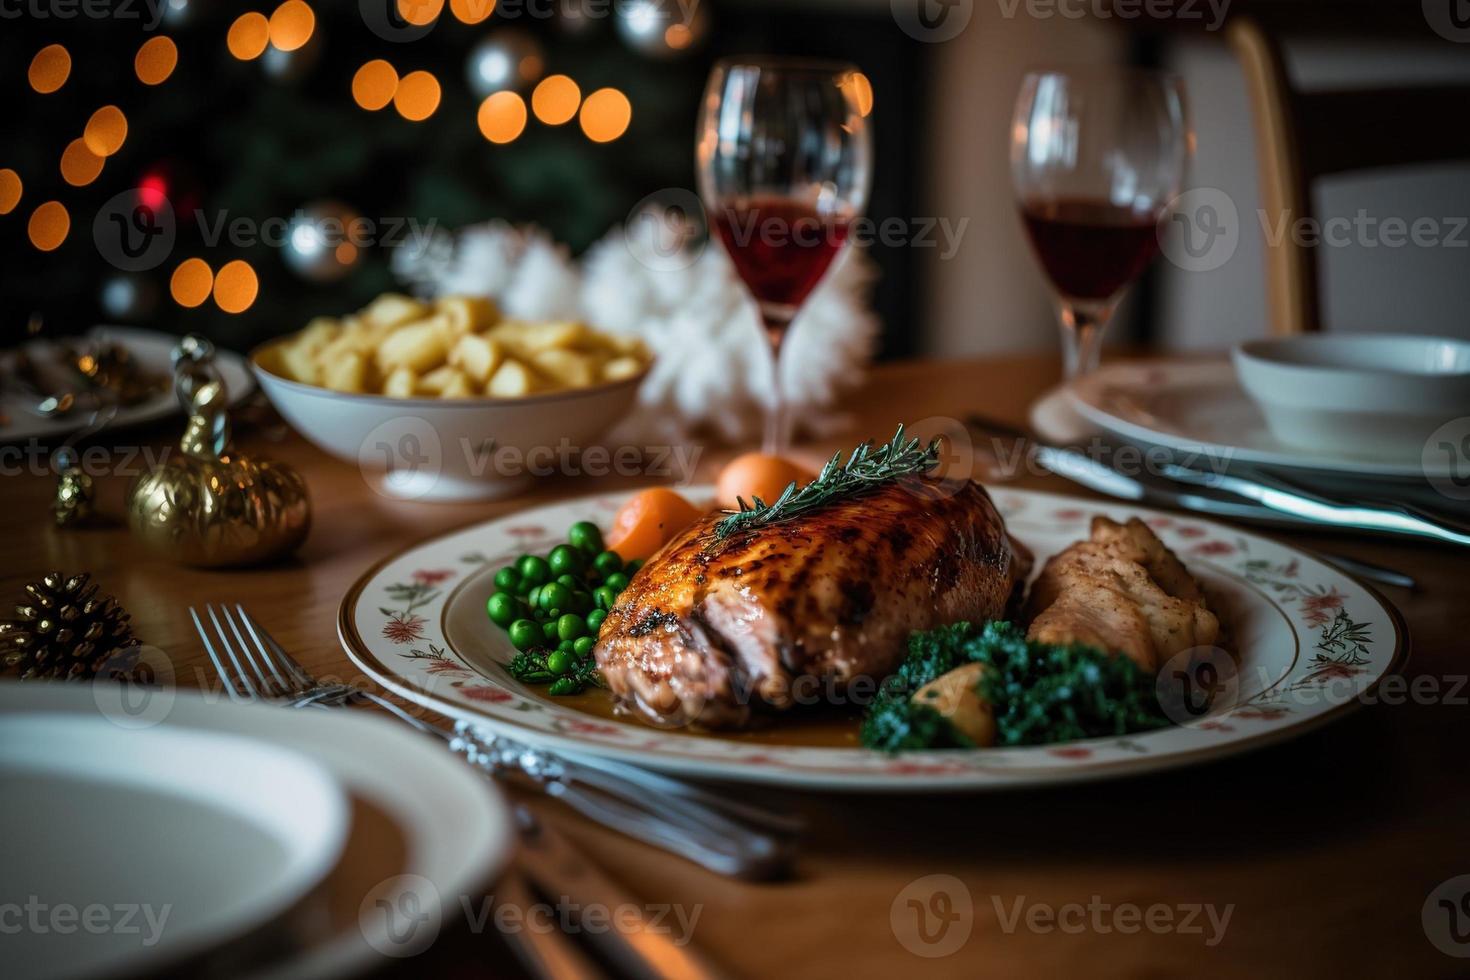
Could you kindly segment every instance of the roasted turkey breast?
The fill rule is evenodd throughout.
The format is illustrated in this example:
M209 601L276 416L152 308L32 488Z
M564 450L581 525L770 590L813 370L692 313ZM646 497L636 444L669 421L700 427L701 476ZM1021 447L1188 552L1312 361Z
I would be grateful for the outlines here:
M1005 616L1019 600L1031 562L1030 555L1010 537L986 492L969 482L953 496L927 492L924 485L893 484L808 514L717 539L714 530L722 514L709 514L666 545L634 577L606 618L594 653L602 674L616 698L656 725L697 721L712 728L746 725L756 712L857 694L859 684L873 688L901 662L909 633L960 620L982 621Z

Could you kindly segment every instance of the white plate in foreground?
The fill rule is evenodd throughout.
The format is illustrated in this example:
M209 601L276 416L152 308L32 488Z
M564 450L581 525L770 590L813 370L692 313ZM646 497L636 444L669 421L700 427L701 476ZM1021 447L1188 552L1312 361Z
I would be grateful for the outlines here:
M634 721L610 721L576 709L512 679L503 667L514 653L503 631L489 622L484 610L495 571L524 552L545 552L579 519L606 525L626 495L607 494L535 508L438 537L385 560L355 584L340 607L339 631L350 658L382 684L409 699L503 731L512 737L573 753L605 756L681 775L848 791L965 790L1056 783L1161 769L1230 754L1300 733L1348 709L1398 663L1405 645L1398 616L1367 587L1318 560L1266 538L1209 522L1139 508L1036 492L1000 489L993 495L1012 533L1033 551L1038 563L1087 534L1092 515L1144 518L1204 583L1213 605L1231 630L1241 673L1232 709L1191 724L1125 737L1031 747L923 751L893 755L852 747L783 744L779 719L760 741L651 728ZM688 493L695 502L711 499L708 487Z
M1095 372L1074 381L1065 388L1073 408L1088 421L1117 438L1146 447L1159 446L1181 455L1202 457L1195 465L1219 462L1399 479L1432 479L1455 475L1453 459L1436 460L1432 457L1388 460L1311 451L1285 445L1272 435L1261 412L1239 385L1232 364L1223 360L1152 361L1106 363Z
M150 975L192 956L212 969L258 976L325 977L360 972L408 954L462 916L460 901L477 896L508 860L514 836L506 803L486 780L436 742L376 713L346 709L313 711L228 703L222 695L162 689L127 689L113 681L74 684L0 683L0 770L9 807L0 902L26 901L26 892L76 906L134 904L171 907L156 943L141 911L130 922L141 928L92 938L81 929L70 935L7 936L7 976ZM383 910L411 904L426 927L396 936ZM106 945L106 961L84 961L99 944ZM260 960L262 950L288 951L284 959Z

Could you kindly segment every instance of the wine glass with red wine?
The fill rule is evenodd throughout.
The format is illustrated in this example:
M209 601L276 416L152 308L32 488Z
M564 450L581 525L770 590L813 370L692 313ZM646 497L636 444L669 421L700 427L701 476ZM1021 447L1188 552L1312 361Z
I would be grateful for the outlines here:
M727 58L714 66L706 89L697 134L696 153L701 193L713 227L756 304L771 347L775 395L768 407L762 451L775 456L785 451L792 428L781 395L779 363L782 344L792 320L847 240L850 225L866 205L870 175L869 90L867 80L851 65L799 58Z
M1011 137L1012 178L1025 228L1041 264L1057 292L1066 377L1071 378L1094 370L1098 366L1103 332L1125 290L1151 262L1159 248L1158 223L1180 188L1192 138L1187 124L1182 80L1166 73L1126 68L1083 68L1029 73L1017 99Z

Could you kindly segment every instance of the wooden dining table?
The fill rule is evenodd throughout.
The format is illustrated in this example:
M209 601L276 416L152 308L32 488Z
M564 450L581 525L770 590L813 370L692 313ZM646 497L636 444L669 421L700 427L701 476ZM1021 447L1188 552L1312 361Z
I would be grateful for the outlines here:
M869 977L1452 977L1470 973L1470 960L1451 957L1429 940L1425 916L1461 915L1429 899L1441 882L1470 872L1469 706L1470 573L1465 553L1438 546L1338 534L1262 532L1410 573L1418 589L1384 589L1408 622L1413 651L1403 670L1411 678L1432 678L1435 695L1370 705L1290 741L1207 764L1112 781L990 793L861 795L731 788L797 810L807 823L793 875L769 884L729 880L591 823L534 794L515 791L638 899L699 910L692 940L706 956L734 976ZM311 534L294 558L266 567L208 572L185 568L141 552L121 521L125 476L102 477L94 525L61 530L49 517L54 478L38 472L0 480L0 535L7 559L0 573L0 597L21 598L23 586L49 570L86 571L130 611L138 637L168 654L181 686L218 686L185 610L210 601L241 602L313 672L370 685L344 653L335 634L339 603L354 581L383 556L439 533L544 502L652 482L635 478L546 478L525 495L495 503L396 502L372 490L356 466L331 459L269 420L240 428L240 448L287 461L305 475L315 503ZM800 443L797 455L814 461L867 437L886 438L898 422L977 412L1022 424L1032 402L1059 379L1054 355L880 364L843 401L846 421L822 439ZM516 971L516 963L478 936L441 952L435 971L459 977ZM111 435L110 443L158 447L177 437L180 421ZM707 482L738 449L711 445L699 457L695 479ZM1014 485L1094 496L1052 476L1022 473ZM1118 914L1117 909L1174 909L1170 926ZM1470 901L1457 923L1470 930ZM1189 907L1197 929L1182 928Z

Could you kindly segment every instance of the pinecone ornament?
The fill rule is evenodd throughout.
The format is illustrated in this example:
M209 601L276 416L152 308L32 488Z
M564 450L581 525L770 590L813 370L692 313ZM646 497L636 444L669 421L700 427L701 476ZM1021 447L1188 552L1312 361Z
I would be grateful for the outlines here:
M15 671L22 680L38 678L91 679L117 652L140 644L131 632L130 617L110 595L100 594L87 573L67 577L53 571L39 581L25 586L30 600L16 605L16 619L0 622L0 663L6 671Z

